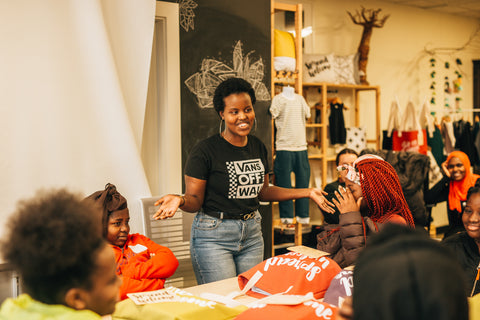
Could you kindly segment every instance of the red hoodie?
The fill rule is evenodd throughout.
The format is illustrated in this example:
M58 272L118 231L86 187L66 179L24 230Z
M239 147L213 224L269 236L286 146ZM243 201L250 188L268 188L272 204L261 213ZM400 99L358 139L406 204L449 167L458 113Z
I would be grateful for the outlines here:
M157 244L148 238L140 234L129 234L125 245L122 247L111 245L114 250L117 267L117 274L123 277L123 282L120 288L120 299L127 299L126 293L130 293L157 290L163 288L166 279L174 274L179 264L177 259L169 248Z

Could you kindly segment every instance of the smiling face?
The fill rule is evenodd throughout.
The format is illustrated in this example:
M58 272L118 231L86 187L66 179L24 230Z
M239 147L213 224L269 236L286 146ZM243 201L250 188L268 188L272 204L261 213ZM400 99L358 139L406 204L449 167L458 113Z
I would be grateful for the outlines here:
M465 166L464 165L459 158L455 157L452 157L447 164L447 170L448 170L450 174L450 178L455 181L460 181L464 179L466 172Z
M128 209L122 209L124 210L115 211L111 213L108 219L107 228L107 240L112 244L121 247L125 244L130 230L129 223L130 218Z
M251 100L251 99L248 93L240 93L236 94L232 94L224 98L225 106L223 110L218 113L225 122L226 126L224 133L224 138L228 141L233 144L237 142L243 142L251 130L255 119L255 114Z
M465 228L469 236L475 240L478 246L480 242L480 193L473 193L469 198L467 202L462 215L462 220Z

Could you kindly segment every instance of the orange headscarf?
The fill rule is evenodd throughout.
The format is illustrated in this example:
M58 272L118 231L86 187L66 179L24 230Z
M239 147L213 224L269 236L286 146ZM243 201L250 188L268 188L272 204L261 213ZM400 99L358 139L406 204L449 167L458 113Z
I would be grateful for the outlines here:
M470 161L468 157L464 152L460 151L452 151L448 156L446 160L447 164L451 158L455 157L459 159L465 167L465 176L462 180L458 181L450 181L449 193L448 197L449 207L450 210L456 210L461 213L462 211L461 201L465 201L467 196L468 189L473 186L474 186L477 179L480 178L480 175L473 174L471 171L471 166Z

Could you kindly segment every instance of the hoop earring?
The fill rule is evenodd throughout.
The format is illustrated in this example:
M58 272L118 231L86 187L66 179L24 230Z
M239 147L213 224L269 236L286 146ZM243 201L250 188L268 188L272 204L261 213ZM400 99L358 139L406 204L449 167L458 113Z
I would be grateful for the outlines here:
M222 119L221 119L219 127L219 132L220 136L222 132L222 124L224 120Z
M257 120L255 117L254 122L254 128L253 133L255 133L257 129Z

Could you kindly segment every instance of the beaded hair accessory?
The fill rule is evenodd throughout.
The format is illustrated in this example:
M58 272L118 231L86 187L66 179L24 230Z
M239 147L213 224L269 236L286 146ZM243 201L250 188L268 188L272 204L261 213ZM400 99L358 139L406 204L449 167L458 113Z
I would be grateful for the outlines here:
M376 155L370 154L366 154L361 156L354 161L353 166L347 165L346 164L346 168L347 172L345 177L349 180L359 185L361 185L360 178L360 174L357 168L356 167L357 164L362 161L368 159L373 159L380 160L384 161L384 159Z
M345 176L347 179L359 185L361 185L360 180L360 175L357 168L353 167L355 166L346 165L346 170L347 172Z

